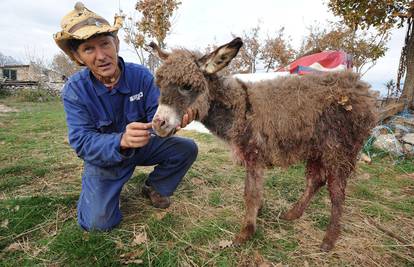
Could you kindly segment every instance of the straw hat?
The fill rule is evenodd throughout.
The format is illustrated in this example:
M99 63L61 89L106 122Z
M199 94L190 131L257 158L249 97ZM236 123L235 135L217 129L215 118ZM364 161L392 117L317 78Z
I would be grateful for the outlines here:
M83 3L77 2L73 10L61 19L61 26L62 30L53 36L56 43L69 57L79 65L83 65L73 56L72 51L67 42L72 39L85 40L96 34L105 33L110 33L117 34L118 30L122 27L123 20L123 16L119 16L115 15L115 21L112 27L107 20L86 8Z

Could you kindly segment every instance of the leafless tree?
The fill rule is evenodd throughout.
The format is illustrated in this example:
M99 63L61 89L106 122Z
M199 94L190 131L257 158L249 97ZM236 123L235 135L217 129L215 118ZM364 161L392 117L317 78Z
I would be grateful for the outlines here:
M0 52L0 66L9 65L18 64L22 63L21 62L10 56L4 55L4 54Z
M81 69L81 67L79 66L70 59L67 55L62 52L61 52L57 54L56 54L53 59L51 65L51 69L56 72L66 77L69 77L73 74Z

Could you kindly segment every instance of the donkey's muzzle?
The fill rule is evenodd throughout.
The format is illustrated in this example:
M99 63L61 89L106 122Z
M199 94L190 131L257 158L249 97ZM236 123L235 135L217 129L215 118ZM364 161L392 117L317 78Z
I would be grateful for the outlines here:
M156 134L157 135L161 137L167 137L172 135L176 132L175 127L171 127L171 125L169 125L165 119L162 119L158 117L154 117L153 121L152 122L153 128Z

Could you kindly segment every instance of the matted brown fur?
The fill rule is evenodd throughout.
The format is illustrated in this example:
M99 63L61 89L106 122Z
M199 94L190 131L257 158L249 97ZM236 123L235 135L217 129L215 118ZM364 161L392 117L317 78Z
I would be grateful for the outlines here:
M197 118L213 133L230 144L238 161L245 165L247 174L245 188L246 216L240 233L236 238L235 243L240 243L251 237L256 228L256 216L262 202L263 188L263 168L274 166L286 167L297 162L306 162L306 172L307 186L304 193L292 209L281 216L285 219L290 220L300 217L314 194L327 182L332 204L331 219L321 249L330 251L337 239L340 231L339 225L345 194L346 180L354 169L357 155L375 122L375 99L370 95L369 85L361 81L359 75L351 72L344 72L283 77L267 81L252 83L245 83L233 77L221 77L217 74L205 71L212 66L221 65L226 51L241 48L240 39L235 39L230 43L219 48L209 56L216 60L213 65L207 66L208 58L187 50L174 50L165 60L156 73L156 80L161 91L160 104L172 106L181 117L189 106L199 114ZM178 88L191 88L184 92ZM220 54L221 49L227 49Z

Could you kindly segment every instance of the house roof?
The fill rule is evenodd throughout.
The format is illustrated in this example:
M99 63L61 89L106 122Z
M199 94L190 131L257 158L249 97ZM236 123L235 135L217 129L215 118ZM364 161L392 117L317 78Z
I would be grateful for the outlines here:
M0 66L0 68L23 68L30 67L30 65L22 64L18 64L20 65L6 65Z
M292 62L287 66L281 68L275 71L288 71L293 74L293 73L301 75L304 74L316 72L322 72L337 71L344 70L352 68L352 57L348 54L343 51L325 51L313 54L302 57Z

